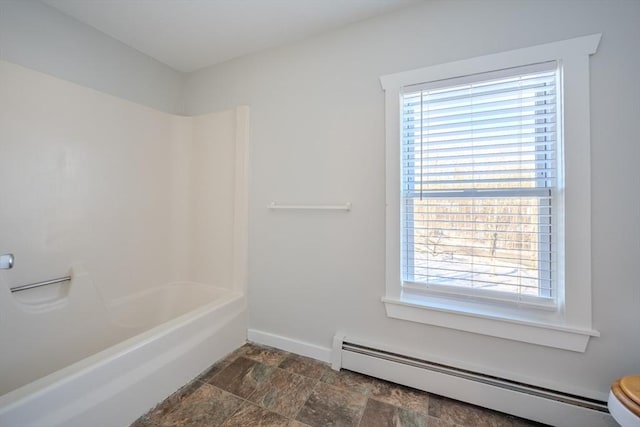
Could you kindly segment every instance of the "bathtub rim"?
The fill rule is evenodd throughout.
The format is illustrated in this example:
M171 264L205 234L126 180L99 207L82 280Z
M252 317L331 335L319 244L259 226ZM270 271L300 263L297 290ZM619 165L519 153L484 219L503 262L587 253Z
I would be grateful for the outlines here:
M143 299L152 296L165 290L173 291L178 288L184 286L197 289L196 292L202 291L204 296L210 299L210 303L200 304L185 312L150 326L140 334L197 310L202 307L221 299L229 297L229 294L235 292L229 288L217 285L190 281L174 281L162 285L141 290L134 293L113 299L104 303L109 322L119 327L128 329L140 327L140 324L131 324L122 320L116 312L121 306L125 306L139 299ZM139 334L135 334L132 338Z

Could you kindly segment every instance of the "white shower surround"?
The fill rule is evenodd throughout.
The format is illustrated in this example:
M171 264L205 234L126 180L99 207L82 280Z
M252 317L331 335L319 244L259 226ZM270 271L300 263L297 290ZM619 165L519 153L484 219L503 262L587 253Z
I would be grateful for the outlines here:
M0 270L0 384L0 425L123 425L130 422L246 340L247 222L247 159L249 111L247 106L195 117L183 117L163 113L0 60L0 138L3 155L0 161L0 179L13 183L3 193L1 253L14 252L17 262L12 270ZM72 281L12 294L9 288L71 274Z

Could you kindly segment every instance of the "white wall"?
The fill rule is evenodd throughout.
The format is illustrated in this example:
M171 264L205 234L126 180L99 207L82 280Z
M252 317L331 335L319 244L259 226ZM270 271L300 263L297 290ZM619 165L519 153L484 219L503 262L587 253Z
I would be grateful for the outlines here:
M15 63L126 99L167 112L183 113L182 97L184 78L183 74L41 2L32 0L1 0L0 5L0 59Z
M640 108L640 49L640 1L462 1L435 1L351 26L289 46L245 57L190 74L186 84L187 113L196 114L248 103L252 108L252 151L251 155L249 288L251 328L329 348L336 330L422 357L432 357L566 391L604 399L611 381L620 375L640 371L640 283L635 268L640 258L640 167L640 149L636 131ZM597 54L591 59L592 103L592 217L594 326L603 336L592 339L586 353L575 353L386 318L380 298L384 291L384 123L383 96L378 77L384 74L599 32L604 34ZM353 212L272 212L264 207L270 202L317 203L353 202Z

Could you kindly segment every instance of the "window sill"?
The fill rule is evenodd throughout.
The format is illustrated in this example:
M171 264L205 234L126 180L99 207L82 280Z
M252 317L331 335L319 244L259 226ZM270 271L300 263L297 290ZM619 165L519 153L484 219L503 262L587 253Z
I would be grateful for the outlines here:
M568 327L560 324L520 317L498 309L499 314L489 313L487 307L483 310L480 306L463 301L439 298L409 297L403 296L399 298L382 297L388 317L454 329L469 332L522 342L579 352L585 352L590 336L600 336L598 331L587 328Z

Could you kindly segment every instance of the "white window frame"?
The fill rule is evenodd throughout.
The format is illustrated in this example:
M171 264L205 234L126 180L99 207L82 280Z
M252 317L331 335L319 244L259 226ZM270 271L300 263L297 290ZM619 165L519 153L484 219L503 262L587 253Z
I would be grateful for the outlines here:
M533 306L540 308L553 309L557 307L557 293L555 275L554 268L556 261L545 260L546 266L542 269L548 273L546 279L539 279L548 283L544 287L550 295L535 295L474 287L457 286L410 278L415 254L413 238L407 236L406 227L413 228L414 224L407 224L407 218L413 218L415 213L411 208L416 200L440 199L466 201L487 197L487 191L455 191L445 195L441 192L432 194L421 186L417 189L407 190L416 181L422 181L422 169L413 166L403 170L403 190L401 218L406 231L402 233L401 266L404 275L403 290L407 292L420 293L426 290L431 293L439 292L454 295L482 298ZM519 76L543 73L553 74L555 98L553 104L545 103L544 108L556 108L553 121L557 129L562 129L561 121L562 101L559 66L556 61L548 62L507 69L426 83L415 86L408 86L402 95L403 104L408 93L415 103L415 95L425 90L434 89L441 90L450 87L458 88L464 84L481 84L500 79L514 78ZM536 173L542 172L545 176L542 191L538 180L536 188L510 188L508 196L498 190L492 193L491 199L500 199L511 202L519 197L527 198L544 196L553 219L560 217L564 204L563 192L556 191L561 182L559 178L563 177L560 150L554 148L553 160L546 160L541 169L536 169ZM539 234L539 250L550 255L555 253L552 243L564 239L557 224L552 224ZM551 143L557 147L561 147L561 135L554 135ZM421 94L421 111L424 111L424 101ZM407 138L407 130L403 128L403 139ZM554 229L553 240L547 234ZM422 126L421 135L429 125ZM549 129L550 123L544 123L545 129ZM416 139L408 144L415 147ZM552 170L553 178L548 176L549 170ZM423 139L417 139L422 148ZM549 286L550 282L554 285L552 290ZM470 185L470 180L466 180L465 184ZM423 223L419 227L429 227ZM540 90L545 93L548 87ZM541 177L536 174L536 181ZM543 203L541 198L537 204ZM429 141L426 148L428 152ZM405 150L404 156L408 156Z
M385 94L386 154L386 293L382 299L389 317L546 346L581 352L585 352L590 336L600 336L592 327L591 280L590 157L589 56L596 52L602 34L587 36L427 67L380 77ZM563 97L562 128L563 151L558 154L564 157L564 177L557 191L564 193L564 217L557 218L565 238L557 249L565 255L560 257L558 269L559 283L557 305L552 309L542 310L530 306L429 292L416 293L403 288L401 277L401 156L401 96L403 87L539 63L555 61L559 64Z

